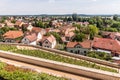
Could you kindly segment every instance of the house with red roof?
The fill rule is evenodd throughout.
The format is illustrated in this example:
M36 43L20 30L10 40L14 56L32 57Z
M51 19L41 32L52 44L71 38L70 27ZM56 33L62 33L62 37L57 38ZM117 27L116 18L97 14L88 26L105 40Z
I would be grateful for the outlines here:
M111 54L111 55L116 57L120 57L120 42L117 40L110 39L104 38L97 38L95 37L93 41L92 48L96 51L104 52L107 53Z
M28 25L27 30L31 32L38 33L40 32L42 35L46 34L46 30L42 28L37 27L33 27L30 23L29 26Z
M5 23L6 26L11 27L15 27L15 24L8 21Z
M104 31L104 33L103 31L101 35L105 38L113 39L116 40L120 41L120 33L118 32L110 32Z
M88 40L87 41L79 42L68 42L66 46L66 50L69 52L77 54L86 55L87 52L91 50L91 47L92 41Z
M89 24L89 22L79 22L75 23L78 24L82 26L88 26Z
M36 33L32 33L27 35L21 40L21 43L25 44L36 45L37 44L36 40L37 42L37 37Z
M20 28L22 28L22 25L25 23L19 20L15 22L15 27Z
M43 36L43 38L39 41L38 42L39 45L43 47L51 48L55 48L56 44L56 38L52 35L48 36Z
M22 36L23 38L23 34L24 35L22 31L10 31L6 32L4 35L3 33L4 40L5 42L9 42L14 43L15 42L19 42L19 38L20 40Z
M75 32L76 28L70 25L68 26L64 26L60 28L60 34L62 35L61 38L62 42L68 42L72 41L75 36L74 30Z

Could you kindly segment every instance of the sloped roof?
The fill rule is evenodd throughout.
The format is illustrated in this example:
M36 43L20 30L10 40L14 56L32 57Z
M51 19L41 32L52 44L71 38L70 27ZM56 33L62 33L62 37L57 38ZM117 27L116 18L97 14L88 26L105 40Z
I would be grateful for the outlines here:
M41 32L42 28L37 27L33 27L32 30L32 32L36 32L37 33Z
M73 48L77 45L81 45L83 49L84 48L91 48L91 45L92 41L88 40L87 41L79 42L68 42L66 47L69 48Z
M23 32L21 31L10 31L6 32L3 36L6 38L10 38L13 39L18 38L22 36L23 36Z
M15 25L21 25L22 22L20 21L16 21Z
M104 38L96 38L95 36L93 43L93 47L96 48L107 50L115 52L120 52L120 42L116 40Z
M72 37L76 34L73 32L68 32L68 34L65 34L65 37Z
M34 33L31 34L24 37L26 38L31 42L35 41L36 39L37 41L37 35Z
M40 41L43 42L46 40L47 40L51 43L57 40L56 39L53 35L49 35L51 36L43 36L42 40Z

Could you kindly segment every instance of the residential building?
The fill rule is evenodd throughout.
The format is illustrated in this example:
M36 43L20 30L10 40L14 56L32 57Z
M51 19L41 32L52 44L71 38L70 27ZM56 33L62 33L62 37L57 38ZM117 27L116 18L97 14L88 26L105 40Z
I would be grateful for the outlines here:
M88 40L87 41L79 42L68 42L66 46L66 50L69 52L77 54L86 55L86 53L90 51L91 49L91 47L92 41Z
M31 31L29 32L39 33L39 31L42 35L46 34L46 30L42 28L36 27L31 26L33 25L29 25L27 28L27 30Z
M22 39L21 43L25 44L36 45L37 44L36 40L37 42L37 37L36 33L32 33L28 35L27 35Z
M74 32L70 32L66 34L64 35L66 36L61 37L62 42L66 43L72 41L75 36L75 33Z
M41 46L49 48L55 48L56 44L56 40L54 36L52 35L48 36L43 36L42 40L38 41L38 44Z
M112 39L120 41L120 33L118 32L108 32L104 31L103 33L102 31L102 35L105 39L106 38Z
M60 29L60 33L62 42L64 42L64 43L72 41L75 35L74 30L75 32L76 28L71 26L65 26L61 28Z
M20 42L21 38L22 36L23 38L23 34L24 35L22 31L9 31L7 32L3 35L4 39L5 42L9 42L13 43L16 42Z
M4 23L0 23L0 28L5 27L5 24Z
M19 28L22 28L22 24L23 26L24 22L18 20L17 22L16 20L15 27Z
M15 24L10 22L6 22L6 26L9 27L14 27Z
M120 59L120 42L116 40L104 38L97 38L95 37L93 41L92 47L95 51L104 52L110 54L114 57L119 57Z

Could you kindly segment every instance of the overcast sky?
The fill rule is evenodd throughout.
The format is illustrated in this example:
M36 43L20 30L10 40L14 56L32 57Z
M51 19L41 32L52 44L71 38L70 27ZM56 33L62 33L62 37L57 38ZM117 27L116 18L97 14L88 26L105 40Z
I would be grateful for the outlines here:
M7 15L11 14L15 15L26 14L70 14L74 13L83 14L120 14L120 0L0 0L0 15Z

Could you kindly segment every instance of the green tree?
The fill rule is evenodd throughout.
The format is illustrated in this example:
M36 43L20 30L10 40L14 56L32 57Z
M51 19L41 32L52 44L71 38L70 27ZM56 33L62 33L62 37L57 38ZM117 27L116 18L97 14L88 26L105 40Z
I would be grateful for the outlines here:
M107 27L109 28L105 28L102 30L112 32L117 32L119 31L115 28Z
M11 23L15 23L16 21L17 20L12 20Z
M56 38L57 42L61 42L61 37L58 33L54 32L50 32L45 35L48 36L52 35Z
M70 16L69 18L68 16L67 21L72 21L73 20Z
M82 42L84 40L85 36L85 34L81 33L77 33L73 40L73 41Z
M44 28L46 27L44 25L43 22L39 21L35 21L35 23L33 25L37 27Z
M117 21L118 19L118 15L114 15L113 18L113 20Z
M89 29L90 39L93 39L95 35L97 35L99 31L97 27L93 25L89 25Z
M112 26L110 27L115 28L119 29L120 27L120 22L114 22Z
M0 23L4 23L7 18L8 17L3 16L0 21Z
M73 21L77 21L78 19L78 17L76 13L73 13L72 16Z
M25 32L27 31L27 28L23 26L22 27L22 31Z
M99 17L97 17L97 23L96 23L98 28L102 28L103 26L103 20Z

